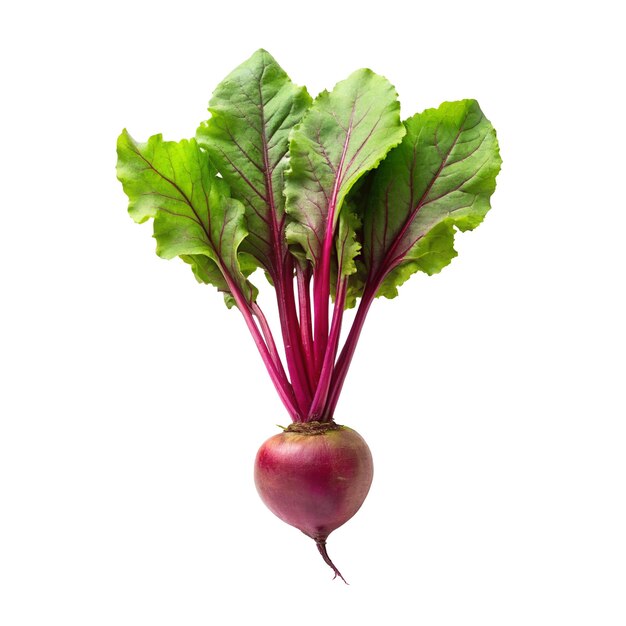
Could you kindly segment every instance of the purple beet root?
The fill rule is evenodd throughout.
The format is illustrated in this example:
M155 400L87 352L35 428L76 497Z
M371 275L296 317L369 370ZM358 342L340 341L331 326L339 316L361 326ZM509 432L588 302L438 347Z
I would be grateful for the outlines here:
M371 453L364 439L353 429L333 423L310 422L306 423L294 423L283 432L268 439L258 451L255 463L255 483L262 500L274 514L287 523L297 528L314 540L323 559L333 570L335 574L345 580L327 554L326 541L330 533L348 521L362 505L369 490L373 476L373 466Z

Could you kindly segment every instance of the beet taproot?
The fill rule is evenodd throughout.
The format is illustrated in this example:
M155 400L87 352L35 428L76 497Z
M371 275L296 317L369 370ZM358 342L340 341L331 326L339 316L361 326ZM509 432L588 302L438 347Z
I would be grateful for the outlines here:
M256 456L254 474L256 487L264 503L279 518L298 529L314 540L321 555L337 576L344 578L328 556L325 543L331 533L352 518L362 505L369 491L373 477L373 464L371 452L365 440L354 430L334 423L309 422L292 424L282 432L273 436L263 443Z

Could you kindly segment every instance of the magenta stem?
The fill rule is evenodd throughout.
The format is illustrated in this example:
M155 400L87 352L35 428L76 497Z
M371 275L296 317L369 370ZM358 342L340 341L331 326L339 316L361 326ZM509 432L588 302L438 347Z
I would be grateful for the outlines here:
M296 272L298 291L299 319L300 323L300 333L304 359L310 384L312 385L315 378L315 371L311 309L310 285L311 279L311 271L308 265L304 268L296 260Z
M297 405L302 415L307 411L313 395L306 373L300 340L300 329L295 306L295 299L293 285L293 262L291 257L289 256L279 275L274 277L280 322L285 350L287 365L292 382Z
M317 388L308 415L308 420L320 420L327 400L333 372L333 368L337 354L340 336L347 289L348 278L345 276L339 280L335 301L331 326L326 352L324 358Z
M250 307L237 285L223 267L219 267L226 281L239 309L242 314L272 381L284 405L293 421L301 421L301 414L297 406L292 387L283 371L282 373L278 370L267 346L255 322L251 312Z
M333 418L334 412L338 401L364 324L367 314L375 296L378 286L370 290L366 289L363 295L345 343L336 364L333 372L328 395L322 421L327 421Z
M344 175L343 169L352 133L355 107L353 107L341 154L328 204L326 229L321 259L319 267L316 267L314 278L314 320L315 324L314 337L314 348L317 370L321 370L325 358L328 338L328 322L329 312L328 299L330 291L330 279L331 257L335 228L337 208L337 202Z
M253 314L258 320L264 338L269 351L277 368L285 378L287 377L275 342L268 322L259 305L254 301L250 307Z
M321 368L323 359L326 349L328 337L328 325L329 309L328 300L330 280L330 265L325 262L326 255L324 250L319 267L315 269L314 276L313 300L314 312L314 357L316 372L317 375Z

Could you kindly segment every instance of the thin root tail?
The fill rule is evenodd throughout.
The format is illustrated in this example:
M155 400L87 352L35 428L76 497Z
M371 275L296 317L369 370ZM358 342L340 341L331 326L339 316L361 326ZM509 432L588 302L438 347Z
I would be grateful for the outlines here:
M324 540L317 539L316 542L317 547L325 563L331 567L335 574L333 580L338 576L342 579L345 584L349 584L348 583L329 557L326 547L326 541Z

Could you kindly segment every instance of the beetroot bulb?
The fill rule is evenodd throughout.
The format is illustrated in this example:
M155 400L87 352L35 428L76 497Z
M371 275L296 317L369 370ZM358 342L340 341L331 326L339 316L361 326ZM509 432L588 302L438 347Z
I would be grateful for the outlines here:
M311 422L291 425L284 432L274 435L263 444L257 453L254 470L255 483L262 500L273 513L285 522L297 528L314 540L323 559L345 583L344 578L329 557L326 548L326 540L331 533L353 517L363 503L371 486L373 475L373 464L370 450L364 439L355 430L333 423Z
M474 229L486 217L501 162L495 131L475 100L448 102L401 120L397 90L384 76L362 68L313 99L305 87L296 85L268 51L260 49L228 75L216 88L209 103L210 118L200 124L194 138L166 142L159 133L139 143L124 129L117 141L117 175L129 199L128 212L138 224L152 219L157 255L168 260L178 256L190 267L197 281L220 291L228 307L240 313L292 425L263 443L255 459L255 482L262 500L278 517L313 539L326 563L341 577L326 551L327 536L357 513L369 490L373 474L372 458L366 442L353 430L335 423L335 411L369 310L377 297L396 298L399 288L417 271L436 275L458 255L454 248L455 233ZM367 380L356 381L350 413L362 412L372 394L379 390L373 370ZM408 365L390 358L379 366L387 370ZM348 329L344 319L346 309L355 309ZM210 319L198 335L200 343L211 326ZM273 297L265 301L258 280ZM260 305L276 307L267 318ZM245 400L246 380L238 381ZM229 348L240 355L236 341Z

